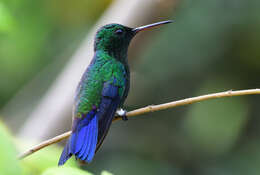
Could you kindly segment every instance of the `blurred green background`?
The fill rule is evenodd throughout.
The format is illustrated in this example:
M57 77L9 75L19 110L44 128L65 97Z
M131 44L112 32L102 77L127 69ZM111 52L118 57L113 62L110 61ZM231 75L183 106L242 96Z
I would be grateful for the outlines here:
M23 139L17 139L19 128L23 126L26 117L48 89L68 62L91 28L95 24L112 2L112 0L78 0L74 1L64 0L19 0L0 0L0 112L2 123L0 129L0 174L43 174L48 175L69 173L82 174L86 172L76 169L70 170L69 166L82 168L94 174L107 174L112 173L116 175L145 174L212 175L258 175L260 171L260 124L259 111L260 98L256 96L244 96L213 100L136 117L130 118L128 122L118 122L114 123L102 147L90 165L78 167L73 160L65 166L65 170L55 168L63 146L54 145L33 155L21 162L14 160L17 150L14 145L24 151L33 142ZM131 46L129 56L132 73L132 82L129 96L126 103L128 111L151 104L158 104L193 96L228 90L259 88L260 60L260 0L202 0L192 1L186 0L170 1L164 0L161 4L171 4L171 10L167 9L167 13L154 12L159 17L147 19L147 23L155 22L159 19L176 19L175 23L165 26L154 32L143 33L136 42L137 47ZM57 124L66 130L70 128L70 113L66 122ZM16 171L7 170L14 166ZM48 133L53 136L57 133ZM19 94L20 98L15 97ZM12 105L10 109L10 100Z

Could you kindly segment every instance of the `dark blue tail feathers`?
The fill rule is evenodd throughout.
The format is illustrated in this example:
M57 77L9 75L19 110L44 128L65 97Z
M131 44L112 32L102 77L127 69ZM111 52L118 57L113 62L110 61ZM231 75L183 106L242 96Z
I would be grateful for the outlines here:
M76 127L72 133L72 134L65 147L61 155L58 165L62 165L74 154L76 158L86 162L89 163L91 162L94 156L96 148L97 143L98 131L98 118L95 116L90 119L90 115L87 115L86 117L82 119L78 122Z
M58 164L60 166L64 164L65 164L65 163L72 155L69 151L69 149L70 139L69 139L66 144L60 157Z

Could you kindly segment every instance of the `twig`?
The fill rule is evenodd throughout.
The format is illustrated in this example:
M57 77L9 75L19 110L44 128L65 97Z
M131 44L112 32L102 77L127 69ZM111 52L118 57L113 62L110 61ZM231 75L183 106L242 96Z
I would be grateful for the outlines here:
M37 152L37 151L42 149L43 148L55 143L59 142L67 138L71 135L71 131L69 131L54 137L48 140L46 140L37 145L36 145L28 150L24 152L19 155L18 154L18 159L22 159L30 155L35 152Z
M158 111L185 105L207 100L212 99L227 97L236 96L249 95L256 94L260 94L260 89L251 89L249 90L242 90L234 91L230 90L228 91L210 94L200 96L196 97L188 98L181 100L171 102L163 104L157 105L152 105L142 108L127 112L127 117L131 117L147 113ZM67 132L50 139L43 142L37 145L22 153L18 156L18 159L22 159L43 148L47 146L58 142L67 138L71 135L71 130ZM116 116L114 120L113 121L119 120L122 118L117 116Z

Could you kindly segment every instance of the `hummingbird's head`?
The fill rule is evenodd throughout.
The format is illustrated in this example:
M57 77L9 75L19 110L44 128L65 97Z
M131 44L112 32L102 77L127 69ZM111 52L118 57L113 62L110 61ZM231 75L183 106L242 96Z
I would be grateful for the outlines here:
M117 59L126 59L127 51L130 42L135 35L139 32L153 27L172 22L173 21L163 21L158 23L150 24L148 25L135 28L131 28L120 24L108 24L100 28L97 32L95 38L94 49L95 51L100 50L102 50L106 52L111 56L115 57Z
M112 56L116 56L113 54L118 54L124 50L128 50L127 49L132 38L134 37L135 33L136 32L133 32L132 28L127 27L119 24L107 24L99 29L96 34L95 38L95 42L94 49L97 50L102 50L107 51L107 52L112 54Z

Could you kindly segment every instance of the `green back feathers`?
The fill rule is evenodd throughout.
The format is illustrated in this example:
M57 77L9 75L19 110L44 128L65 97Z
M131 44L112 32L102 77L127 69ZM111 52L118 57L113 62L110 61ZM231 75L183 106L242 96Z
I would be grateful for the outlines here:
M125 80L124 78L126 73L123 64L105 53L101 51L98 51L95 56L94 60L91 64L88 69L83 76L79 86L76 98L75 105L75 110L74 117L80 117L85 114L92 110L94 106L98 107L101 99L101 95L104 83L104 82L111 81L112 84L113 78L117 79L116 80L116 86L119 86L119 94L122 98L124 92Z

